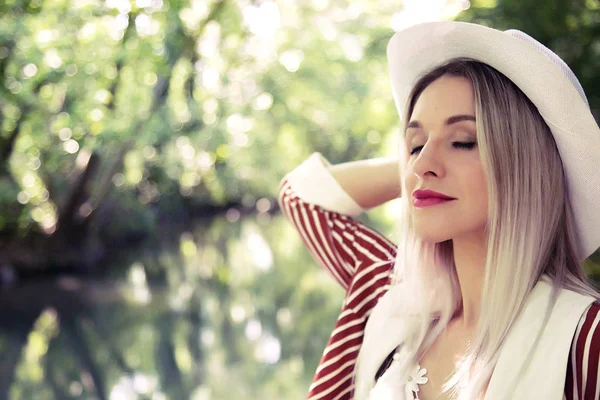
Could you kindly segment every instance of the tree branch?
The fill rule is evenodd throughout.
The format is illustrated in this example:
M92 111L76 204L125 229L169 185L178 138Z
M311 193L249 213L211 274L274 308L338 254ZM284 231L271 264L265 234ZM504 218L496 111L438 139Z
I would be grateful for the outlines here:
M70 194L60 212L59 219L58 229L61 230L65 228L70 229L77 220L81 221L85 219L86 215L78 216L79 209L84 202L89 198L89 189L90 183L99 168L100 160L98 153L92 152L87 159L83 163L71 189ZM80 157L84 157L84 153L80 153Z
M4 140L0 149L0 159L3 164L5 164L0 170L1 171L5 169L8 171L7 165L14 149L14 146L19 135L21 131L21 127L31 107L27 105L19 106L21 113L12 132L9 134L8 138Z
M169 34L166 38L166 45L167 63L164 74L159 74L157 82L154 87L151 104L148 115L152 116L165 104L169 94L170 80L172 76L172 71L174 66L185 53L186 47L177 42L169 42ZM125 156L136 144L137 139L144 130L149 119L137 121L131 137L133 138L124 143L107 174L105 174L96 195L93 200L92 210L88 217L91 221L96 216L99 204L109 196L112 189L112 177L118 172L122 170ZM208 22L216 18L223 9L227 0L222 0L215 4L204 21L200 25L199 30L200 34L203 32ZM172 19L176 25L175 31L181 31L180 33L189 39L182 30L181 21L176 11L175 6L170 10L174 14ZM134 25L130 19L130 26ZM196 43L192 39L190 43ZM197 124L191 124L194 128Z
M109 103L107 105L108 110L114 111L115 107L115 100L118 87L121 81L119 78L121 70L124 64L125 56L120 56L116 62L116 78L112 82L109 88L109 91L111 95ZM127 41L134 33L133 27L135 26L135 17L138 15L134 13L129 13L128 21L128 25L124 33L121 42L122 47Z
M203 32L207 24L211 21L217 18L217 17L223 9L227 1L225 0L221 0L215 4L203 22L200 24L199 29L199 34L200 36Z

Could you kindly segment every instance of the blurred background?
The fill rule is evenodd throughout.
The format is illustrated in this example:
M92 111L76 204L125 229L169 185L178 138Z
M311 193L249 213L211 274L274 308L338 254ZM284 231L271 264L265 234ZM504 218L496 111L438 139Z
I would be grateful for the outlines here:
M395 154L398 120L388 84L385 48L394 31L421 21L448 19L473 21L502 29L521 28L556 51L572 66L584 87L596 117L600 109L600 0L404 0L277 0L1 0L0 13L0 399L195 399L303 399L341 305L343 291L311 259L293 228L278 213L276 197L280 179L313 151L321 151L332 163ZM368 212L361 219L393 238L395 214L393 203ZM589 274L600 279L598 251L586 264Z

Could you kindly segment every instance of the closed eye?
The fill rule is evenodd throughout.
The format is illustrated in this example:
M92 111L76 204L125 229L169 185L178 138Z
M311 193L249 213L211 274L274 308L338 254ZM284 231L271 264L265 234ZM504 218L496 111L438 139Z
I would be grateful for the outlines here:
M476 142L453 142L453 146L456 148L469 149L469 150L474 148L476 144Z
M465 149L469 150L474 148L476 144L476 142L453 142L452 145L456 148ZM418 146L414 148L413 148L410 153L412 155L416 153L417 151L421 150L423 146Z

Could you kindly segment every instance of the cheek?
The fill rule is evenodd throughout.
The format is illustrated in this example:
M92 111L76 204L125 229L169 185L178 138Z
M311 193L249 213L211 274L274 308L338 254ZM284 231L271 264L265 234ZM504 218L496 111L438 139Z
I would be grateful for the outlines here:
M400 171L402 176L405 180L407 184L411 181L414 181L418 177L414 174L413 170L413 166L411 161L407 159L408 160L401 160L400 165L401 165L401 169Z
M477 204L473 204L473 206L476 206L481 209L487 209L488 202L487 187L486 177L484 172L480 165L476 168L473 168L472 172L467 178L466 184L469 189L470 194L473 200Z
M403 190L405 190L405 192L403 192L403 196L406 194L410 195L415 188L416 188L417 180L417 176L413 173L408 173L408 169L404 169L400 172L402 172L402 180Z

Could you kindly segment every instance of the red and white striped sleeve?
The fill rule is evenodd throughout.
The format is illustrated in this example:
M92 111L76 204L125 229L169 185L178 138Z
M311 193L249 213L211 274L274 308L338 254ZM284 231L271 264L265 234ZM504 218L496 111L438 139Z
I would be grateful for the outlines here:
M395 258L396 248L394 244L380 233L353 218L364 211L342 188L328 170L329 164L319 153L314 153L310 157L291 172L282 180L279 193L279 205L285 216L292 222L310 253L319 264L328 270L344 289L348 290L358 268L366 268L370 265Z
M565 386L565 399L570 400L600 400L600 303L593 303L582 317L580 321L573 340L572 345Z

